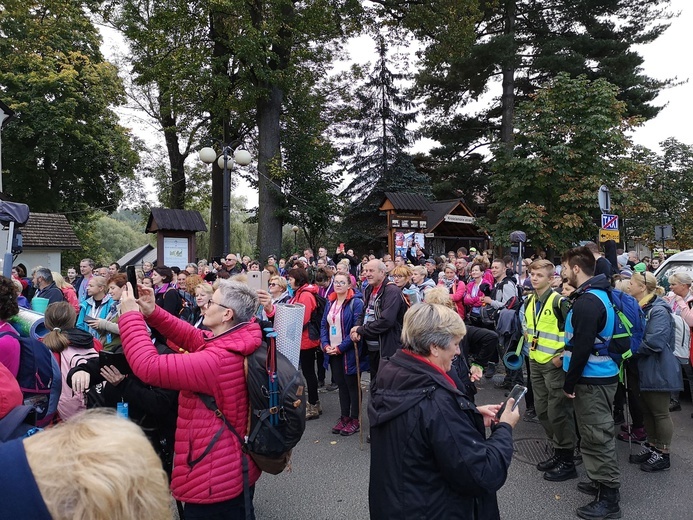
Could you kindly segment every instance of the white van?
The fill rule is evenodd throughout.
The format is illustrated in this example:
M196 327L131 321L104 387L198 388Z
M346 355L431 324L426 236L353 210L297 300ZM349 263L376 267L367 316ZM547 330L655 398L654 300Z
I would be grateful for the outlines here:
M669 292L669 286L668 277L677 272L685 271L693 277L693 249L689 249L677 253L666 259L654 273L659 285Z

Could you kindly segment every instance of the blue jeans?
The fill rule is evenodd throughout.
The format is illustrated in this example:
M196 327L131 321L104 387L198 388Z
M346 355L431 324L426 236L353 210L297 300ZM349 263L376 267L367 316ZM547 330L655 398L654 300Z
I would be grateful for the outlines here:
M246 520L244 501L244 495L242 492L240 495L232 499L222 502L210 504L200 504L186 503L184 507L184 512L185 520ZM255 520L254 509L252 502L254 494L254 485L249 488L251 508L251 512L250 519Z

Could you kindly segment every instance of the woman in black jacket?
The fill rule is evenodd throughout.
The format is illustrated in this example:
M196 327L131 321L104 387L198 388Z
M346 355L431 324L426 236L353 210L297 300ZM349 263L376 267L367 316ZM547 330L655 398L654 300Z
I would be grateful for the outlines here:
M97 356L74 368L67 375L67 383L77 394L86 391L87 408L106 407L116 409L119 402L128 403L129 418L139 425L150 440L155 450L160 457L164 468L170 478L172 469L174 440L178 405L178 391L165 389L145 384L131 372L123 374L114 365L102 366ZM160 354L175 354L169 347L157 341L156 346ZM126 364L122 345L118 345L112 354L122 355Z
M370 517L380 519L422 518L433 519L500 519L495 493L504 485L513 453L512 428L519 420L519 409L513 409L511 400L498 421L494 418L501 405L476 406L457 389L453 380L448 376L454 357L459 354L459 343L465 333L464 323L455 311L440 305L422 303L411 308L405 315L402 336L403 348L382 365L375 384L369 406L372 442L369 495ZM485 427L493 427L491 437L485 439Z

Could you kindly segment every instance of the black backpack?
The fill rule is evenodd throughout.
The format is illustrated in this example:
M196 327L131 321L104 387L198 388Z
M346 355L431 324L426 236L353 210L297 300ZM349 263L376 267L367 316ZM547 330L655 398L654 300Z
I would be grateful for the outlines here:
M224 424L200 457L190 464L195 464L210 452L224 428L228 428L238 440L242 449L244 492L246 500L246 513L250 512L249 495L248 462L246 453L250 455L256 464L262 471L278 475L288 466L292 450L299 442L305 429L306 401L305 382L302 375L287 358L276 349L276 334L270 322L259 321L263 334L263 343L256 351L246 358L246 379L249 395L250 413L249 436L244 439L229 422L218 407L213 397L205 394L198 394L202 401Z
M322 320L326 307L327 299L315 293L311 293L314 297L316 302L316 306L312 312L308 323L304 327L304 331L307 327L308 331L309 339L314 340L319 340L321 337L321 328Z

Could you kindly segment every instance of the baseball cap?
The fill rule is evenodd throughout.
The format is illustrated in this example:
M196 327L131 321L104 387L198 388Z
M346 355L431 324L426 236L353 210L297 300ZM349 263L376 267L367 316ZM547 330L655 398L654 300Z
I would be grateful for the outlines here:
M646 271L647 269L646 264L642 262L640 262L635 265L633 269L636 272L641 273Z
M477 249L473 247L472 246L469 250L469 252L477 252Z
M426 265L427 264L431 264L435 265L436 263L436 262L433 258L429 258L425 260Z

